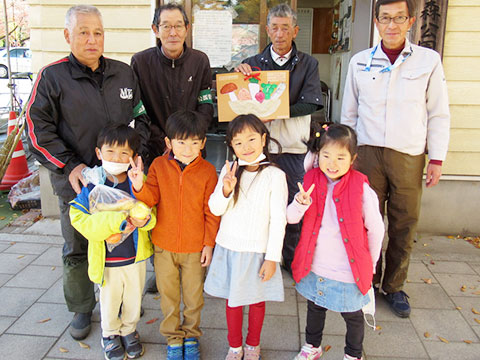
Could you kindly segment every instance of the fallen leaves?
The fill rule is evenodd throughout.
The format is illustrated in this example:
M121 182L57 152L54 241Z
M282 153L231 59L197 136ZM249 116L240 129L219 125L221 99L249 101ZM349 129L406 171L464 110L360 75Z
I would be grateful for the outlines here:
M432 279L428 278L423 278L421 279L425 282L424 283L428 284L432 284Z
M17 242L14 241L10 242L10 245L15 245L16 243Z
M480 248L480 236L475 237L467 236L468 237L463 237L463 239L471 244L477 248Z
M159 318L154 318L148 321L146 321L146 324L152 324L159 320Z
M432 335L428 332L425 332L424 335L425 338L430 338L431 336Z
M431 260L430 263L431 265L435 265L435 264L434 260Z
M79 346L82 348L86 349L90 349L90 346L89 345L84 343L80 341L78 341Z
M480 312L478 311L474 308L471 309L472 313L479 315L480 315Z
M478 323L479 325L480 323L480 319L474 318L474 321Z
M53 271L57 268L54 266L52 266L51 269Z
M26 256L24 255L20 255L16 258L19 259L20 259Z
M0 220L4 220L7 218L4 216L0 216Z
M153 298L154 300L158 300L162 297L159 295L155 296Z
M462 285L460 289L462 292L466 292L467 288L466 285Z
M59 351L63 353L67 353L70 351L68 349L61 347L60 346Z
M462 307L458 306L455 308L458 310L462 310Z
M439 340L447 344L450 342L446 339L440 336L437 336Z
M480 291L476 291L472 293L475 295L480 295Z
M323 350L324 352L328 352L331 348L331 346L330 345L326 345Z
M462 341L468 344L472 344L472 341L470 340L464 340Z
M45 323L51 320L51 318L44 318L46 319L39 320L38 323Z
M376 331L378 331L382 329L383 328L379 325L378 324L375 328Z

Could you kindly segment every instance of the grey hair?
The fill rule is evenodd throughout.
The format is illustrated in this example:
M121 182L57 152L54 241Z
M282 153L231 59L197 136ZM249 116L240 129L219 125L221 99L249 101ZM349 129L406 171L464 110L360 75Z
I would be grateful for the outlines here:
M272 8L269 12L267 18L267 25L269 25L272 18L275 17L283 17L283 18L287 17L292 19L292 25L296 27L297 21L297 13L286 3L282 3Z
M70 32L72 31L74 26L75 26L76 18L78 14L92 14L97 15L102 23L103 25L103 21L102 16L100 12L95 6L89 5L77 5L70 8L69 8L65 16L65 28L69 30Z

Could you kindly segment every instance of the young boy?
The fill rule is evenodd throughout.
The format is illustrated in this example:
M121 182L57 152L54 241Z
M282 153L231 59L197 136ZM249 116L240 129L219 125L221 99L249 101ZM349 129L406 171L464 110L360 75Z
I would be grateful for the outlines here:
M88 273L91 281L100 285L100 304L102 335L102 344L106 359L119 360L125 359L125 352L129 359L141 357L144 352L136 327L140 317L142 295L146 274L146 260L153 255L153 249L147 233L155 226L156 220L154 213L144 219L135 219L119 211L103 211L92 214L89 211L89 194L96 185L88 184L70 204L70 215L72 226L88 239ZM136 158L140 143L140 137L134 129L123 125L113 125L103 129L98 136L96 154L102 162L102 167L106 176L105 185L122 190L133 195L127 173L131 158ZM110 242L109 237L114 234L132 232L122 243L109 252L105 242Z
M157 206L157 223L152 232L152 241L155 247L154 262L157 285L161 298L161 308L164 318L160 326L160 332L168 339L167 360L193 360L200 359L198 340L202 333L199 327L201 311L204 304L203 287L206 267L210 264L220 219L212 214L208 206L208 200L215 187L217 180L216 168L199 155L206 142L206 126L196 118L195 113L191 111L178 111L167 118L165 142L171 153L156 158L150 166L145 184L140 158L135 165L132 161L132 168L129 172L135 196L151 207ZM180 307L181 297L183 297L183 322L180 321Z

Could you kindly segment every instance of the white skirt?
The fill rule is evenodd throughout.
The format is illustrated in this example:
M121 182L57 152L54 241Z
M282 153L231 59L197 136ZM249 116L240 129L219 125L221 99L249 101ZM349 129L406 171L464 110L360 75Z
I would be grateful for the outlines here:
M270 280L263 282L258 274L263 263L265 254L252 252L240 252L229 250L218 245L216 245L213 256L212 262L209 268L204 287L205 292L212 296L228 299L228 306L235 307L259 303L265 301L284 301L284 292L282 276L279 263L276 264L276 269L275 273Z

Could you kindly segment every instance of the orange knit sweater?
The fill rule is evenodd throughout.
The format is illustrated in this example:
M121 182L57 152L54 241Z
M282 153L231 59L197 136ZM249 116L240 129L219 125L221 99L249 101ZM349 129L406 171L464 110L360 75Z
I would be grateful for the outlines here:
M157 223L152 232L152 242L159 247L170 252L183 253L201 252L205 245L214 247L220 219L211 213L208 204L208 200L216 185L217 177L215 167L200 156L191 163L182 171L175 159L169 159L169 154L155 158L149 169L146 182L140 192L134 192L136 198L144 202L150 207L157 206Z

